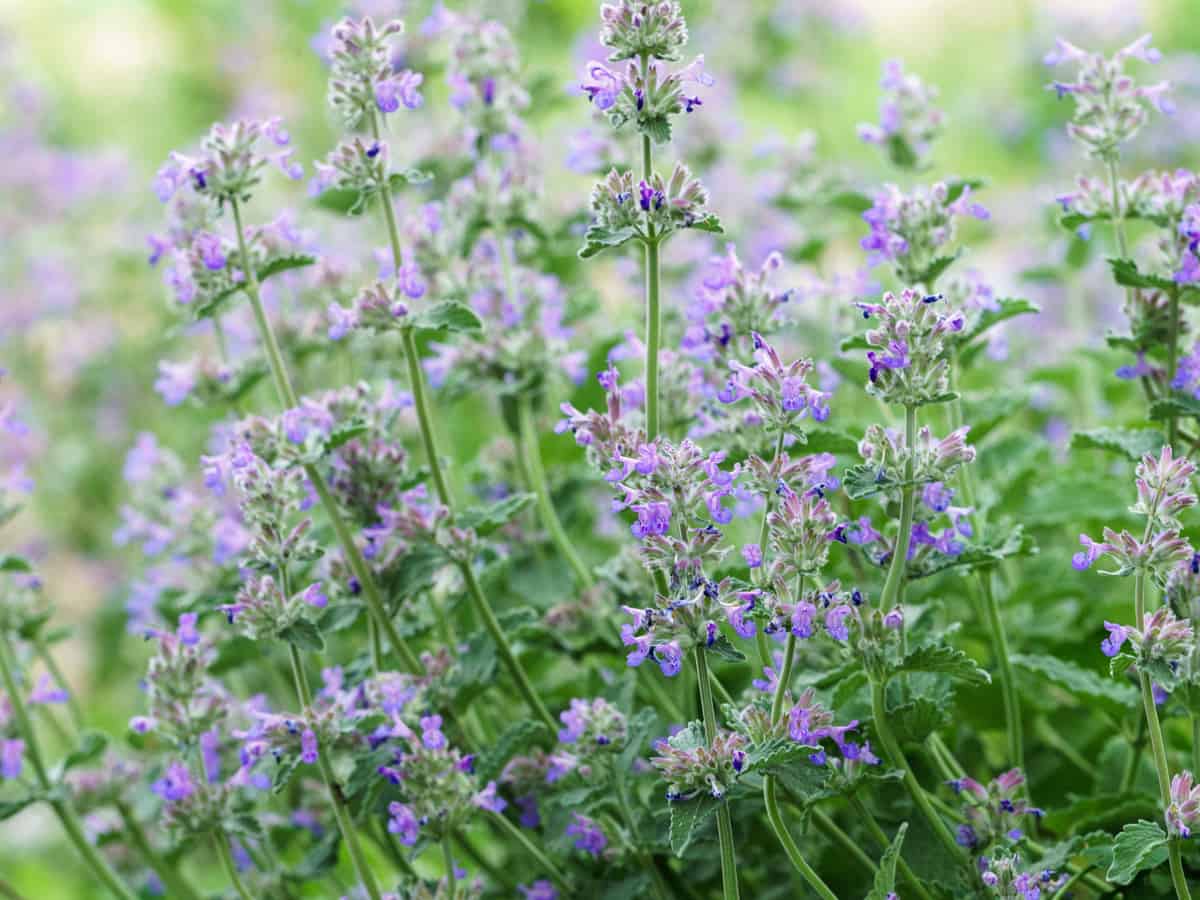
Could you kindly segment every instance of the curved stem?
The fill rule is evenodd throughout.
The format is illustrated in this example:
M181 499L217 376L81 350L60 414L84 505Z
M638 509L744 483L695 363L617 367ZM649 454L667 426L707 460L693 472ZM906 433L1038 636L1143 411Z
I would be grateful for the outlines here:
M577 552L554 508L541 458L531 400L527 394L522 394L518 401L519 439L521 444L520 454L524 460L536 498L543 525L549 533L554 543L573 571L579 585L584 589L592 587L595 583L592 574Z
M837 895L832 892L812 867L807 863L787 828L781 814L776 796L776 786L774 777L767 776L763 783L764 798L768 820L789 859L796 870L823 900L838 900Z
M241 880L231 853L228 836L221 830L213 832L213 842L226 874L232 886L242 900L255 900Z
M76 694L70 687L65 675L47 646L39 635L32 643L36 655L43 663L58 687L67 694L67 708L73 726L76 731L82 730L84 723L84 717Z
M405 328L402 333L404 350L410 383L424 451L437 496L441 503L449 507L453 507L451 496L442 466L432 422L423 373L420 366L420 358L413 329Z
M485 595L469 562L460 562L458 566L463 578L476 615L480 618L494 643L504 665L529 708L554 732L559 725L548 711L517 657Z
M727 802L718 807L716 814L721 857L722 885L724 900L739 900L739 890L731 820ZM717 723L704 647L697 647L694 653L701 708L707 740L710 746L717 736Z
M927 821L935 835L949 854L957 861L966 863L966 857L945 823L933 808L890 728L887 718L883 683L873 676L871 685L873 722L874 729L887 757L892 765L902 770L904 783L915 804Z
M916 407L905 406L905 418L906 450L908 454L904 470L904 483L901 494L901 505L899 531L880 601L880 610L889 610L897 604L904 581L914 513L914 487L912 483L914 475L916 428Z
M1139 669L1138 676L1158 782L1161 807L1166 810L1170 803L1170 773L1164 738L1155 703L1149 674ZM1178 839L1171 838L1168 842L1168 855L1173 883L1178 900L1190 900L1191 896L1182 866ZM1135 613L1136 625L1139 631L1144 630L1146 600L1145 595L1145 570L1139 570L1135 575Z
M123 800L118 800L115 805L131 843L146 864L164 884L172 897L178 896L184 900L199 900L199 895L183 877L177 868L166 862L150 843L145 833L132 810Z
M304 469L334 529L347 563L360 586L370 613L411 672L421 672L423 667L419 659L399 634L387 613L383 598L344 518L320 471L309 463ZM262 303L257 276L250 262L238 201L234 199L230 203L234 218L245 280L244 289L250 300L260 337L265 349L279 401L285 410L295 408L298 402L273 330Z
M555 882L564 892L571 894L571 887L567 878L552 860L517 826L500 813L488 812L488 820L499 826L508 838L514 839L538 864L549 878Z
M872 873L877 871L878 865L862 848L859 844L837 825L833 818L814 804L811 811L813 822L832 840L842 847L844 851L854 858L865 871Z
M373 873L363 853L353 821L346 806L345 800L328 759L326 749L318 748L317 763L328 792L338 826L349 853L359 881L371 900L380 900L381 895ZM294 644L288 643L288 650L296 690L306 715L312 710L313 698L310 684L298 650Z
M25 749L41 791L50 797L49 801L67 837L100 883L120 900L137 900L136 894L128 888L95 847L89 842L73 807L64 799L58 799L48 774L38 741L16 678L15 661L7 635L0 631L0 681L9 697L12 717L18 731L25 743Z
M1131 741L1129 754L1126 760L1119 788L1119 793L1124 794L1131 790L1136 776L1139 763L1146 739L1146 721L1144 715L1137 718L1133 740Z

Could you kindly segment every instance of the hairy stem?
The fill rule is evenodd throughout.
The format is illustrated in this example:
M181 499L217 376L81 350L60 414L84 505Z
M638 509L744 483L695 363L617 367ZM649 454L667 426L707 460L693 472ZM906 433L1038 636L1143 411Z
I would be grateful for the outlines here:
M595 582L591 572L580 557L559 518L553 504L541 458L531 399L523 393L518 401L519 437L521 445L520 454L524 458L543 524L549 533L555 545L574 573L579 586L585 589L592 587Z
M122 900L137 900L136 895L122 880L98 851L88 840L74 808L55 788L50 779L32 723L16 678L15 657L6 635L0 631L0 681L9 697L12 718L22 739L37 781L43 793L49 796L49 801L67 837L98 881L111 893Z
M912 481L914 476L915 456L914 450L916 437L916 406L905 406L905 426L907 458L904 470L904 483L901 493L901 504L899 528L895 546L880 601L880 610L889 610L897 604L904 581L914 513L914 488Z
M352 863L361 885L372 900L380 900L381 896L374 874L363 853L356 829L324 747L319 747L317 757L318 765L328 792L338 826L348 850ZM312 710L313 698L310 684L298 650L294 644L288 643L289 657L296 689L306 715Z
M739 900L740 895L731 820L727 804L721 804L716 812L721 859L723 900ZM707 741L711 745L717 734L717 723L704 647L696 647L694 654L701 709Z
M253 896L248 890L242 881L238 872L236 864L232 856L228 835L224 831L218 830L213 832L213 841L215 849L228 879L241 900L254 900Z
M457 900L457 882L450 838L448 835L441 840L441 845L443 860L443 864L446 871L448 894L448 900Z
M1165 742L1154 699L1150 675L1140 668L1138 674L1147 726L1156 770L1162 809L1166 809L1170 803L1170 770L1166 753ZM1168 843L1168 855L1173 883L1178 900L1190 900L1190 893L1182 867L1179 843L1177 839L1171 838ZM1135 576L1135 621L1139 631L1144 629L1146 604L1145 569L1139 569Z
M958 844L944 821L933 808L928 797L917 780L909 762L905 756L889 725L884 692L885 684L873 676L871 685L873 726L890 764L902 770L904 783L914 803L927 821L935 835L952 858L965 864L966 860L963 850Z

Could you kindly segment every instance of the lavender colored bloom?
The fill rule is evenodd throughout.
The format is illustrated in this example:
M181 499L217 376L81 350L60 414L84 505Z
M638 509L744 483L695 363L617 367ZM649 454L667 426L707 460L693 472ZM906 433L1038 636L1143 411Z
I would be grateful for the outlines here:
M518 889L522 892L525 900L558 900L559 896L558 892L551 882L543 879L533 882L530 886L522 885L518 885Z
M154 389L163 399L166 404L173 407L181 404L189 397L196 387L197 373L193 363L173 363L166 361L159 361L159 376L154 383Z
M665 502L653 502L629 507L637 513L638 519L631 527L631 533L640 540L647 537L665 535L670 531L671 517L670 505Z
M217 783L220 779L220 731L215 727L200 735L199 744L202 762L206 780L211 784Z
M1129 636L1129 628L1106 621L1104 624L1109 636L1101 642L1101 649L1106 657L1116 657Z
M301 761L308 765L315 764L318 760L318 740L316 734L310 729L305 729L301 735Z
M436 750L444 748L447 743L445 736L440 729L444 721L440 715L433 715L420 718L420 724L422 731L422 742L427 749Z
M573 817L573 821L566 827L565 834L569 837L576 837L574 847L592 855L598 857L607 845L607 839L604 833L595 821L576 813Z
M1191 837L1192 830L1200 816L1200 785L1195 784L1193 774L1187 770L1172 776L1169 795L1170 801L1165 812L1165 818L1169 834L1185 839Z
M763 563L763 557L760 545L756 544L747 544L742 547L742 555L749 569L753 569L761 567Z
M22 772L25 743L20 739L6 739L0 741L0 779L10 780L19 778Z
M405 70L390 78L375 84L375 100L380 112L389 113L397 111L402 103L409 109L417 109L423 105L423 97L419 90L423 80L423 75L409 70Z
M389 819L387 828L389 832L396 835L402 844L409 846L415 845L419 837L420 825L410 806L397 802L391 802L388 807Z
M476 794L473 800L474 805L482 809L497 813L502 812L508 805L506 801L498 795L496 781L490 781L483 790Z
M154 782L151 788L153 792L169 803L179 802L189 797L195 792L196 788L186 765L176 760L169 765L161 778Z

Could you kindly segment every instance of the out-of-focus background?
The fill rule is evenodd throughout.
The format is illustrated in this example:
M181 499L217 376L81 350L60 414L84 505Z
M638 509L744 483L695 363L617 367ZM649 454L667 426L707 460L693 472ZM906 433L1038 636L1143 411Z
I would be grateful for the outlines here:
M392 145L415 159L429 154L447 91L422 31L430 3L365 0L349 5L320 0L0 0L0 369L0 411L12 399L29 431L0 434L0 478L31 479L36 486L26 512L1 532L0 554L10 547L39 559L61 623L75 628L58 651L95 724L118 731L136 706L137 639L125 631L130 589L112 541L123 491L121 464L137 434L150 430L192 462L201 451L209 419L168 406L154 388L160 360L173 358L187 339L158 273L148 266L146 236L161 225L161 208L149 185L169 150L194 146L213 121L244 115L283 115L306 164L329 151L341 130L326 109L322 41L330 25L345 12L406 19L413 38L413 65L427 73L425 109L398 119ZM792 152L798 173L815 161L868 192L890 174L877 149L857 140L856 125L877 120L881 65L894 57L940 90L948 127L935 152L934 175L983 176L991 221L974 233L971 261L1002 294L1031 296L1046 309L1036 327L1017 320L992 350L1019 371L1063 362L1070 347L1091 348L1077 378L1095 380L1093 414L1111 400L1100 385L1123 360L1103 347L1103 332L1117 320L1120 298L1108 287L1099 258L1087 264L1069 293L1040 277L1062 262L1069 238L1054 226L1054 199L1089 165L1064 133L1069 101L1056 101L1042 58L1058 35L1085 47L1111 51L1150 30L1166 59L1149 77L1173 80L1179 112L1173 119L1156 119L1136 143L1128 170L1195 164L1200 153L1200 11L1195 0L975 0L742 0L684 2L692 33L690 50L703 53L717 85L683 129L675 150L704 170L712 202L752 266L777 245L803 243L802 225L763 200L762 159ZM602 58L595 39L599 3L588 0L496 0L447 4L499 18L518 36L532 99L528 117L543 146L548 202L559 215L585 206L590 177L578 173L580 154L611 152L584 134L593 112L573 88L587 59ZM24 815L20 828L0 823L0 872L32 898L89 896L73 877L73 860L42 853L55 838L51 821ZM792 253L790 277L812 285L861 267L861 224L847 216L818 260ZM300 187L277 187L276 208L291 207L301 227L320 227L323 213ZM800 293L815 318L829 317L822 290ZM638 305L607 292L617 316L636 323ZM1072 409L1047 415L1050 428L1067 426Z

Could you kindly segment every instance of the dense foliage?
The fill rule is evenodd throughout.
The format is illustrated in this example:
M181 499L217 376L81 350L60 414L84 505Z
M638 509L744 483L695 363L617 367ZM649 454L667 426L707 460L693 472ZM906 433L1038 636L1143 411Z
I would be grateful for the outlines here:
M1200 176L1187 169L1132 171L1133 147L1154 116L1187 114L1149 74L1163 59L1146 35L1107 55L1058 40L1045 59L1082 175L1046 207L1062 231L1054 258L993 284L963 258L996 227L986 179L940 171L937 146L947 127L936 89L895 60L884 65L878 121L857 128L892 173L879 185L823 161L809 134L711 183L723 136L689 127L721 113L718 89L676 0L615 0L600 7L599 41L570 93L581 125L569 144L570 167L595 178L590 195L562 196L543 177L549 147L531 122L554 88L529 79L514 35L496 20L439 6L414 27L367 16L343 18L313 43L328 68L327 109L343 135L321 160L304 161L282 116L234 117L161 164L152 185L163 212L148 245L179 336L153 381L168 424L136 436L124 461L111 577L122 619L99 647L144 638L143 672L121 672L136 710L124 732L98 727L56 658L62 638L34 547L5 542L0 571L0 820L53 815L98 897L580 898L794 896L893 898L1189 897L1200 863L1193 835L1200 809L1200 555L1192 545L1200 423L1200 343L1190 341L1189 311L1200 295ZM1077 285L1101 265L1123 313L1106 351L1022 369L1013 352L1035 344L1046 316L1018 285ZM21 410L54 384L31 375L27 395L0 394L0 525L18 526L43 444ZM43 187L34 162L85 167L38 144L35 119L10 140L28 156L27 202ZM66 243L100 174L87 169L70 213L42 210ZM437 117L425 105L437 71L445 91Z

